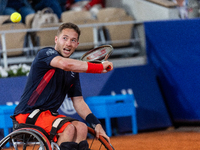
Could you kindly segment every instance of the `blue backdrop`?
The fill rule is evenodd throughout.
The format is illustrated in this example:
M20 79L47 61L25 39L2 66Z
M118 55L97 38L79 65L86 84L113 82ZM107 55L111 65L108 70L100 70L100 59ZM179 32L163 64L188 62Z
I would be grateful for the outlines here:
M88 74L84 73L80 74L81 84L84 98L90 96L105 95L109 95L112 93L120 94L125 92L126 93L134 93L135 98L136 100L135 105L137 106L136 110L137 114L137 120L138 130L145 130L163 128L168 127L172 125L160 91L157 83L155 70L151 64L146 64L148 65L141 66L118 68L115 69L111 72L104 74ZM0 93L1 97L0 100L0 104L4 104L9 101L14 102L19 100L26 82L26 77L13 77L15 78L0 79ZM62 107L59 112L79 119L79 117L73 109L71 102L66 99L65 103L60 107ZM119 130L123 131L131 131L131 123L130 118L124 118L118 119Z
M164 96L171 115L174 122L191 122L200 120L200 111L199 107L200 99L200 67L200 29L199 27L200 23L200 19L194 19L192 20L181 20L165 21L147 22L145 23L146 43L147 53L149 57L153 63L156 69Z

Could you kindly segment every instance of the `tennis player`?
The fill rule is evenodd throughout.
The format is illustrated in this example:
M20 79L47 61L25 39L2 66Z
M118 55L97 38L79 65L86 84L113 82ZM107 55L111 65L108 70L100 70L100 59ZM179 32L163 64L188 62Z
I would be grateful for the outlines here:
M74 107L78 114L89 123L95 129L97 138L101 135L110 140L103 129L100 122L94 115L91 111L88 106L85 102L82 96L81 86L79 79L79 73L105 73L109 71L113 70L113 64L109 61L99 64L95 64L77 60L69 58L73 53L79 44L80 29L74 24L70 23L61 24L55 37L55 48L47 47L40 50L32 63L31 69L28 78L23 95L22 94L20 102L17 106L14 113L14 117L18 123L31 123L41 127L49 134L51 135L53 131L52 124L57 123L62 120L57 129L56 130L57 135L53 138L55 142L57 142L61 149L70 150L85 150L89 149L88 144L86 140L87 134L87 128L86 124L75 119L58 114L57 111L62 104L67 94L71 98ZM112 68L109 70L105 70L110 66Z

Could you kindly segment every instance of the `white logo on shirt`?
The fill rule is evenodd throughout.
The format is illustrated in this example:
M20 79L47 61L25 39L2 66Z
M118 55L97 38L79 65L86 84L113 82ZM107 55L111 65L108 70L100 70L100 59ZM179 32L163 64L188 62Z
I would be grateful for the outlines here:
M71 71L71 77L75 78L74 73L75 75L75 73Z
M53 54L54 54L58 53L56 51L52 49L48 49L46 52L47 55L49 56Z
M65 113L65 114L72 115L76 113L76 110L74 109L73 104L70 98L69 99L67 94L63 103L60 107L61 111Z

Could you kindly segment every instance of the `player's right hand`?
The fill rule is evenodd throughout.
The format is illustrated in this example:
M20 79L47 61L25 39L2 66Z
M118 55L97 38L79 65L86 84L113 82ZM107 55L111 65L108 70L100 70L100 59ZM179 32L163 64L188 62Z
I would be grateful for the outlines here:
M104 61L103 63L102 61L103 67L103 69L102 73L106 73L113 70L113 63L108 61Z

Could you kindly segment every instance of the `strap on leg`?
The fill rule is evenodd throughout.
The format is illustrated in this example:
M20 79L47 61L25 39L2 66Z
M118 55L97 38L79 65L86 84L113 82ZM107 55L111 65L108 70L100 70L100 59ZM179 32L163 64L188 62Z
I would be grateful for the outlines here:
M81 141L79 144L79 146L78 150L89 150L89 145L87 141L88 140L83 140L85 141Z
M61 150L78 150L78 146L80 146L76 143L74 142L63 142L62 144L61 142L60 149Z

